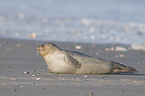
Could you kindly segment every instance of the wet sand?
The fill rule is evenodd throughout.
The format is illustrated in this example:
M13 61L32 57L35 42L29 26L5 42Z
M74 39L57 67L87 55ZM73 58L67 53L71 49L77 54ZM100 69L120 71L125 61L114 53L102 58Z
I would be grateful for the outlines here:
M46 42L46 41L24 40L8 39L0 38L0 95L3 96L69 96L92 96L90 95L97 96L124 96L122 95L131 96L144 96L145 92L145 69L144 71L145 65L145 51L141 51L129 50L129 45L113 44L91 44L83 43L61 42L52 42L59 46L59 47L67 50L71 50L81 52L88 55L95 56L106 59L107 60L120 62L128 66L135 68L139 72L135 74L121 74L99 75L73 75L64 74L58 75L49 73L46 64L40 54L36 55L36 50L37 46L42 44ZM120 46L127 49L127 51L117 51L112 48L116 48L116 46ZM80 48L81 45L81 50Z

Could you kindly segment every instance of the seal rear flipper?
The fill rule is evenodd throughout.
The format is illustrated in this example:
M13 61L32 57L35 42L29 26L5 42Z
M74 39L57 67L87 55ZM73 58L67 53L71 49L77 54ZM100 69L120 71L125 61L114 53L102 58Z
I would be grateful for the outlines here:
M112 66L111 73L136 73L137 72L134 68L127 66L124 65L116 62L111 62Z
M73 67L77 68L78 70L81 66L81 63L75 59L72 55L66 55L65 54L64 59L65 62Z

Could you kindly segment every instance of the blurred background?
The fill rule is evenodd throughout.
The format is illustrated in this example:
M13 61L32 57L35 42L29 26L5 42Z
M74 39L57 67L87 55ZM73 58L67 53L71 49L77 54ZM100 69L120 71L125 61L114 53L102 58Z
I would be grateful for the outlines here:
M121 43L126 44L141 43L145 43L145 18L144 20L145 14L145 0L0 0L0 38L9 38L26 39L43 40L52 41L75 42L100 43Z

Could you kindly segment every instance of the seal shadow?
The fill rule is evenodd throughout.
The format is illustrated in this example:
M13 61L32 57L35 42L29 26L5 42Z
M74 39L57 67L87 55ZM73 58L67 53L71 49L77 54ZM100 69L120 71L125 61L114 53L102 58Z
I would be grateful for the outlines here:
M118 75L124 76L122 75L128 76L126 75L133 76L145 76L145 74L133 73L119 73L115 74L107 74L111 76L111 75L115 75L113 76Z

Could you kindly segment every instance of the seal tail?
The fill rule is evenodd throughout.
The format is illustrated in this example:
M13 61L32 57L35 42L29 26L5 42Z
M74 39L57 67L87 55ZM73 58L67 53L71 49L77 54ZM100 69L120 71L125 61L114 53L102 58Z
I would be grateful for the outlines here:
M136 73L137 72L134 68L127 66L124 65L116 62L112 62L112 68L111 72L114 73Z

